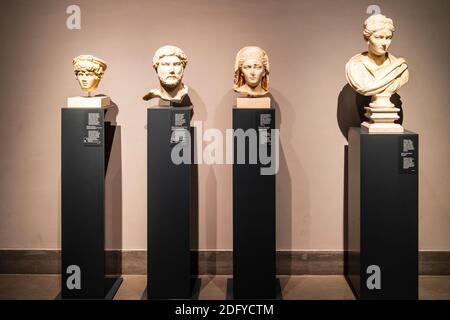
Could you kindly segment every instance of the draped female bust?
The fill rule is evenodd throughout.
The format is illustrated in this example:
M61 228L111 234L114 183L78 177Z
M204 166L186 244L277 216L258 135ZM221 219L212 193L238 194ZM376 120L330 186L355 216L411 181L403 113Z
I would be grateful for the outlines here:
M359 93L366 96L373 96L367 111L366 116L371 120L362 124L365 127L374 132L402 132L403 128L400 125L393 122L399 118L397 114L398 110L390 101L391 95L398 91L408 81L409 77L408 67L404 58L398 58L387 52L392 40L395 28L392 20L380 14L370 16L365 22L363 35L368 45L368 51L353 56L348 62L346 66L346 77L350 86Z

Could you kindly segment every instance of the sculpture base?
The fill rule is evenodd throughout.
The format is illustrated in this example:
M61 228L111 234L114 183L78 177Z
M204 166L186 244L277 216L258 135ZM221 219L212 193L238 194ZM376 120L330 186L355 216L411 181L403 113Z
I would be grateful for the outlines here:
M372 96L371 102L368 107L363 108L366 110L365 116L370 120L361 124L361 128L368 130L369 133L400 133L404 132L403 127L399 124L393 123L400 118L398 114L401 110L395 107L395 105L390 101L391 93L382 93Z
M69 97L67 100L67 107L70 108L101 108L109 106L111 104L111 100L109 96L102 96L86 97L79 96L75 97Z
M370 133L400 133L404 132L404 128L399 124L393 123L376 123L364 122L361 124L361 128L366 130Z
M419 138L417 134L409 131L396 134L370 134L359 128L351 128L349 132L348 161L348 211L346 219L345 256L345 276L358 299L403 300L418 299L418 211L419 187L418 183L419 167Z
M234 138L233 190L233 299L275 299L277 292L276 267L276 175L261 175L261 169L266 166L259 161L255 163L238 163L238 152L246 151L244 159L248 159L253 149L250 139L245 142L245 150L239 150L239 138ZM275 130L275 109L233 109L233 128L235 132L240 129L245 132L250 131L257 132L263 128L261 119L270 119L265 125L267 129ZM264 144L258 137L257 146L259 153Z
M192 152L188 159L192 160L193 156L194 146L184 131L191 130L190 123L193 107L160 107L147 109L147 231L147 246L148 250L147 261L147 299L190 299L193 294L193 286L197 277L197 263L195 251L198 237L197 228L197 213L195 205L197 192L195 183L197 170L195 164L184 162L178 164L173 158L173 149L178 148L180 143L186 146L183 152ZM191 132L191 138L195 135Z
M271 101L270 97L263 97L259 98L237 98L237 102L236 107L239 108L244 108L251 109L262 108L267 109L271 108Z
M113 146L114 128L104 119L108 109L74 109L62 108L61 115L61 270L61 298L66 299L103 299L109 290L109 283L106 279L105 238L110 236L106 227L113 222L105 212L105 193L106 187L105 176L108 166L108 160ZM76 274L80 282L80 288L75 288L69 285ZM119 273L118 269L113 273Z

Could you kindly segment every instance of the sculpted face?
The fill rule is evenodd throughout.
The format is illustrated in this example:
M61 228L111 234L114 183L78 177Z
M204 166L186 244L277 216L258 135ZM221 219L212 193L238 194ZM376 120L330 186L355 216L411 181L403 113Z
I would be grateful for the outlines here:
M160 82L158 87L151 90L142 98L147 101L154 98L159 98L163 100L181 104L188 93L188 87L182 81L185 68L188 62L187 56L183 51L183 50L175 46L169 45L158 48L153 57L152 66L158 76Z
M254 88L258 86L261 82L262 79L265 74L265 68L260 59L254 58L247 58L243 63L241 67L241 70L244 76L246 84L251 87Z
M80 85L82 90L86 92L91 92L97 89L98 86L100 81L99 76L98 78L94 72L86 71L79 71L77 74L77 79Z
M159 60L159 64L157 69L157 73L160 80L163 85L170 88L176 87L181 81L184 73L184 69L182 61L176 56L164 56Z
M386 29L382 29L373 33L368 40L369 50L371 53L377 56L385 55L391 43L393 34L390 30Z
M253 97L261 96L267 94L269 90L269 75L270 71L269 64L269 60L266 52L258 46L248 46L241 49L236 55L234 71L234 83L233 88L236 92Z
M73 59L72 63L73 63L74 72L77 80L80 86L83 91L89 93L89 94L97 89L104 73L107 68L106 62L100 58L90 55L80 55Z

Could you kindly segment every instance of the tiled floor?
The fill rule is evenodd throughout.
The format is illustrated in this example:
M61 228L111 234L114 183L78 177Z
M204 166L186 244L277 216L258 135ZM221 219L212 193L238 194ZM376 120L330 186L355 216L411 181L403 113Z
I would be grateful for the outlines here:
M343 276L314 276L306 275L302 276L279 277L284 299L289 300L333 299L344 300L355 299ZM59 276L53 275L0 275L0 299L54 299L59 293L60 280ZM443 299L450 300L450 276L421 276L419 279L419 295L420 299ZM225 299L227 288L227 276L204 276L202 280L199 299L220 300ZM141 299L146 285L146 276L138 275L126 275L122 284L114 299L125 300L136 300Z

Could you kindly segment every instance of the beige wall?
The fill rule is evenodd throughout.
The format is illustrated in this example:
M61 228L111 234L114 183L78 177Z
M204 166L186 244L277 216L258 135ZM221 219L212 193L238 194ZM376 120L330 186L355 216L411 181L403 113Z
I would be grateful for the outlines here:
M126 249L145 249L146 242L146 107L150 105L140 98L157 82L150 61L156 49L164 44L174 44L184 49L189 58L185 81L191 88L196 120L204 120L204 128L231 128L231 109L236 97L231 90L235 52L245 45L259 45L268 51L271 65L271 93L278 104L281 134L281 166L277 181L277 247L281 249L318 250L343 248L344 147L347 142L341 131L359 122L355 115L355 96L350 90L341 91L346 84L343 67L350 57L366 48L361 32L366 9L372 1L229 1L143 1L30 1L1 1L1 59L2 63L0 121L0 248L60 248L60 109L67 97L80 94L72 73L71 59L78 54L87 53L103 57L110 65L98 91L110 95L119 108L118 123L121 127L121 146L116 152L122 159L120 200L115 202L122 205L122 232L118 241ZM383 13L394 19L397 29L391 49L392 54L406 58L410 68L410 81L400 92L406 129L420 133L420 249L425 250L450 250L449 100L449 1L377 1ZM231 167L223 165L203 166L199 167L200 249L232 249ZM82 29L74 32L66 28L66 6L80 3L82 11Z

